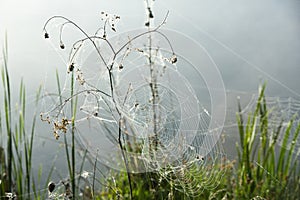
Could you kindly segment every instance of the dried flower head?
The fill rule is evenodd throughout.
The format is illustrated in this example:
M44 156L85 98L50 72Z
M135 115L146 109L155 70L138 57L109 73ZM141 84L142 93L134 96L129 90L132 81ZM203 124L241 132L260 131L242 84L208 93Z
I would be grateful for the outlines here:
M154 16L150 7L148 7L149 17L150 18L154 18Z
M68 73L73 71L75 66L74 67L74 63L71 63L68 68Z
M67 126L69 123L68 119L64 118L62 118L61 122L57 121L56 121L53 123L54 127L54 132L53 130L54 137L58 140L60 136L59 136L58 132L61 131L66 134L67 132Z
M56 140L58 140L60 136L59 135L56 130L55 132L54 130L53 134Z
M43 118L43 113L40 114L41 121L46 122L48 122L49 125L51 123L50 118L48 115L46 118Z
M84 80L83 74L80 69L77 69L76 74L76 80L80 83L78 84L83 85L85 82L85 78Z
M65 48L65 46L61 41L60 46L60 48L63 49Z
M177 62L177 58L176 55L174 55L170 58L170 62L173 64L175 64Z
M47 39L49 38L49 34L46 32L45 31L44 38Z

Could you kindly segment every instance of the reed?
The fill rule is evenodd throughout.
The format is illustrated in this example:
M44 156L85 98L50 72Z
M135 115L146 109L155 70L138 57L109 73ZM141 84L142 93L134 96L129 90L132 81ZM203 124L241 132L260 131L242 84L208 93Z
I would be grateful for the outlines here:
M272 110L266 103L264 92L265 92L266 85L264 84L260 89L260 93L254 112L249 114L245 123L244 117L241 113L241 106L239 102L238 103L237 123L239 128L240 142L237 146L238 159L237 178L237 187L233 190L237 198L249 199L258 196L262 196L268 199L292 199L297 197L300 193L297 183L299 180L299 160L297 160L296 150L295 150L297 138L299 137L300 123L296 124L296 128L292 133L292 126L295 126L294 117L290 119L285 129L283 127L283 122L274 125L269 122ZM279 134L283 134L283 139L280 145ZM290 138L292 138L292 142L288 149L288 142Z
M4 115L4 119L0 118L1 144L1 160L0 164L1 170L1 182L0 197L15 197L19 199L32 199L32 186L34 179L32 169L33 148L36 126L36 120L37 116L35 111L31 119L27 119L26 100L26 89L23 80L21 80L19 88L19 97L15 108L13 110L11 106L13 102L11 87L11 82L9 74L8 61L8 48L7 39L6 37L3 52L3 62L1 68L1 74L3 93L3 108L0 109ZM41 91L41 87L39 87L36 93L35 106L37 106L40 98ZM3 143L3 139L7 141L6 145ZM4 126L2 126L3 119L4 121ZM26 126L30 126L29 130ZM4 146L6 146L5 150Z

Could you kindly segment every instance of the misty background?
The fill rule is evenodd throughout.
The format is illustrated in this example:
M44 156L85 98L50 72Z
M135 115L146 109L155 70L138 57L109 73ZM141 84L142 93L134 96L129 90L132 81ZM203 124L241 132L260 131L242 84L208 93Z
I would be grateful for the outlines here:
M162 0L156 0L153 9L156 24L160 23L169 10L169 14L165 28L178 31L196 42L205 48L218 67L226 89L228 113L235 114L236 97L240 95L244 106L251 102L251 97L255 94L260 83L267 80L267 96L300 99L300 16L300 0L267 0L263 1L257 0L248 1L230 0L188 0L184 1ZM42 83L44 90L51 91L55 90L55 70L58 69L62 79L65 75L68 56L68 47L63 51L59 49L59 40L52 39L45 41L42 28L47 19L55 15L62 15L74 21L91 35L101 25L100 14L103 11L121 16L121 20L117 25L117 32L123 32L143 27L146 20L144 0L112 0L108 1L100 0L81 1L77 0L69 1L54 0L50 1L27 0L23 1L11 0L0 0L0 40L3 45L7 32L8 44L8 56L9 70L13 86L13 93L17 95L19 82L23 77L27 90L28 104L32 103L38 86ZM37 160L43 160L44 152L49 152L55 143L51 130L40 129L36 134L42 139L36 148L43 147L40 154L35 155ZM76 38L75 28L66 29L63 39ZM54 23L50 37L56 38L59 33ZM193 50L183 45L187 52ZM51 159L44 164L52 163Z

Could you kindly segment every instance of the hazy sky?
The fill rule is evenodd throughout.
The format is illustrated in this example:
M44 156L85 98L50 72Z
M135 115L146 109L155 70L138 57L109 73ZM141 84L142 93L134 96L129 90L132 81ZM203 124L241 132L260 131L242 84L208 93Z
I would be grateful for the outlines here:
M166 27L180 32L190 37L207 49L218 66L227 90L234 90L255 92L260 79L268 80L270 95L296 96L300 97L300 81L298 77L300 73L300 0L267 0L263 1L257 0L246 1L234 0L187 0L183 1L163 0L156 0L153 10L158 24L162 20L167 11L170 11ZM90 33L94 33L100 22L100 11L121 15L121 20L118 26L118 30L126 31L135 28L142 28L145 21L144 0L112 0L108 1L100 0L93 0L81 1L77 0L69 1L54 0L50 1L34 0L19 1L15 0L0 0L0 41L4 41L4 34L7 30L9 49L9 62L12 76L18 78L23 77L29 88L34 88L38 84L54 78L53 69L62 67L67 58L68 51L62 52L57 48L58 42L53 40L49 42L44 40L42 29L44 22L53 15L63 15L75 21ZM54 25L53 33L58 33Z

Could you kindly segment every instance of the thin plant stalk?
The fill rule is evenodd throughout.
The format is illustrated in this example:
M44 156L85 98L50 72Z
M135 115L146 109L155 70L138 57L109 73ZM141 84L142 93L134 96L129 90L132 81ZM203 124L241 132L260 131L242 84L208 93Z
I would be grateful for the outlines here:
M244 125L239 102L238 107L237 119L240 137L240 146L237 146L238 158L238 180L239 184L235 191L236 198L252 198L256 195L270 197L276 196L276 198L294 198L294 194L289 192L291 188L297 189L292 182L299 180L299 176L293 176L293 174L299 174L299 170L296 166L299 161L294 157L295 144L299 136L300 128L300 123L295 125L294 117L289 120L285 129L283 129L283 121L271 128L269 122L272 110L268 108L264 94L265 88L265 83L261 88L256 106L253 114L249 114L247 122ZM281 133L283 135L281 145L278 138ZM276 158L275 151L278 144L278 149L279 153ZM288 141L292 140L291 145L288 147ZM291 128L296 126L295 130Z
M19 199L31 199L32 185L33 180L31 166L32 168L32 156L36 122L36 112L34 112L32 119L31 125L31 129L28 134L26 127L27 122L26 115L27 112L26 107L26 91L24 82L21 80L19 88L19 100L16 109L16 116L19 118L13 124L12 115L11 104L12 100L11 95L10 79L8 69L8 63L7 59L8 55L7 46L7 38L3 52L4 59L3 66L4 66L1 70L2 79L2 83L4 90L3 94L4 98L4 106L7 137L7 164L2 165L2 171L3 167L7 176L7 180L2 179L4 187L1 188L1 193L6 192L15 196ZM35 105L37 107L39 100L40 96L41 86L36 94ZM14 131L11 130L14 125Z
M2 76L2 80L4 91L4 101L5 119L6 123L7 139L7 166L8 186L9 186L8 190L11 190L12 182L12 158L13 154L12 151L12 140L11 119L11 96L10 81L8 71L8 54L7 35L5 38L5 46L3 50L3 63L4 67L1 74Z
M72 174L71 179L72 189L73 195L76 195L76 191L75 174L75 161L76 163L75 156L75 123L77 107L78 97L76 97L74 102L73 97L71 100L71 117L72 115L71 124L72 122L71 127L72 143L71 147L72 151ZM74 73L72 73L71 84L71 96L73 96L74 92Z

